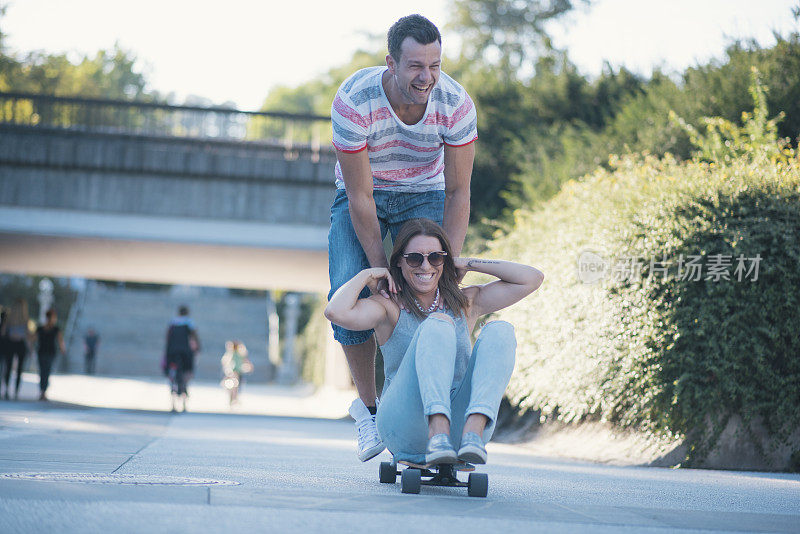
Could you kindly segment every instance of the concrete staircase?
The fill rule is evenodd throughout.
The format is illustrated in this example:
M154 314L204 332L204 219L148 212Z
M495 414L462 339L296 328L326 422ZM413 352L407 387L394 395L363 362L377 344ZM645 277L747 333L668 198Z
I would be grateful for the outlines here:
M220 361L226 340L239 339L247 346L255 368L249 381L264 382L273 379L274 369L268 359L266 346L267 324L265 298L233 295L223 289L176 286L167 291L112 288L89 281L82 310L76 323L74 341L69 348L70 372L83 372L83 337L88 327L92 327L100 334L101 340L96 362L96 372L100 375L123 376L158 376L165 347L166 332L170 319L175 316L180 305L188 305L203 347L196 360L195 377L199 379L216 379L221 377Z

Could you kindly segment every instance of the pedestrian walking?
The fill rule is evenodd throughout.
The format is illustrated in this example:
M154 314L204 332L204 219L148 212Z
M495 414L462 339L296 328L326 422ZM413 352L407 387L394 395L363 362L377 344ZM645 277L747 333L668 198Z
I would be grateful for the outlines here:
M188 394L187 385L193 375L195 354L200 350L200 344L195 325L189 315L189 310L187 306L180 306L176 317L172 319L168 328L166 338L165 361L166 373L169 378L172 398L172 411L175 412L180 402L181 411L186 411Z
M46 393L49 386L49 380L53 363L59 349L62 354L66 353L62 332L57 324L57 314L55 308L50 308L46 313L46 321L44 325L40 325L37 329L37 360L39 369L40 381L40 392L39 401L48 401Z
M100 337L94 328L89 327L84 338L85 371L85 374L90 375L95 374L95 365L97 353L100 342Z
M246 347L242 342L234 340L226 342L226 350L221 359L223 375L222 385L229 392L229 406L232 406L238 402L238 398L242 383L244 374L250 374L253 370L253 366L248 357L248 352Z
M2 378L5 389L4 397L7 401L10 397L9 393L11 372L14 367L16 368L16 376L13 400L18 400L20 386L25 360L28 354L31 339L29 327L29 318L27 301L20 297L14 301L0 332L0 336L6 336L7 351L5 371Z
M382 241L389 232L394 240L401 226L411 218L425 217L442 224L456 255L460 253L468 225L470 186L477 134L477 117L474 104L464 88L441 70L441 33L431 21L419 14L400 18L388 31L386 65L359 70L342 83L332 104L333 143L337 154L335 173L337 192L331 208L331 225L329 236L330 299L338 288L365 268L389 268ZM366 461L385 449L375 426L376 404L375 366L376 344L372 329L352 329L333 323L334 337L342 346L359 396L352 405L353 412L367 415L356 419L359 459ZM374 290L388 299L386 280L379 280ZM365 287L360 298L367 298L371 291Z

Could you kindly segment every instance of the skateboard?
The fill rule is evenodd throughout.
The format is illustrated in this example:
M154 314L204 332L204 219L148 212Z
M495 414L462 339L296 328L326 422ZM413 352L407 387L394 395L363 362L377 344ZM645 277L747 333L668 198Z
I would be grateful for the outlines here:
M379 479L381 483L396 483L397 476L400 476L401 493L419 494L422 485L452 487L466 487L468 495L474 497L486 497L488 492L488 475L484 473L469 472L467 483L459 480L457 476L457 470L471 471L475 469L469 463L467 468L459 469L455 464L441 464L429 467L413 464L409 465L400 471L396 462L381 462L379 469Z

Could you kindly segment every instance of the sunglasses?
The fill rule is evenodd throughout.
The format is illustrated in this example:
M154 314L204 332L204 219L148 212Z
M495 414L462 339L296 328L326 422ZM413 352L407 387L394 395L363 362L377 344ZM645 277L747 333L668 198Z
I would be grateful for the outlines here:
M421 266L426 257L431 266L437 267L442 265L447 254L447 252L441 251L424 254L415 252L404 254L403 255L408 265L413 268Z

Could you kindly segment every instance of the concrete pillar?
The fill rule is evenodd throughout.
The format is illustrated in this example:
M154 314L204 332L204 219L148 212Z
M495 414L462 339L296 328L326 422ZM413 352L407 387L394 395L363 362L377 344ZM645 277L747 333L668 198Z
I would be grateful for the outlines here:
M266 291L266 298L267 326L267 337L266 341L268 361L272 371L269 375L269 380L275 379L274 370L280 365L279 338L280 320L277 311L277 307L271 291Z
M40 307L38 320L41 325L45 324L46 320L46 313L53 305L54 299L53 295L54 291L54 284L49 278L43 278L39 283L38 287L39 289L38 299Z
M284 305L284 334L283 355L281 365L278 371L278 382L285 384L292 384L297 381L299 373L298 364L295 352L295 340L297 332L300 309L300 299L298 294L294 293L287 293L283 299Z

